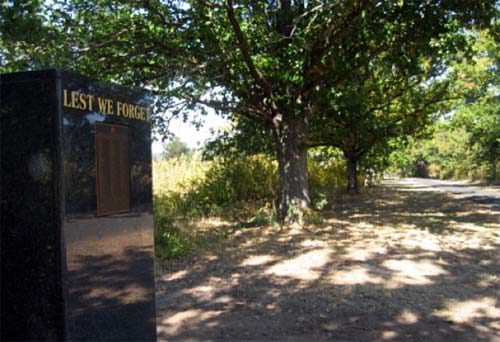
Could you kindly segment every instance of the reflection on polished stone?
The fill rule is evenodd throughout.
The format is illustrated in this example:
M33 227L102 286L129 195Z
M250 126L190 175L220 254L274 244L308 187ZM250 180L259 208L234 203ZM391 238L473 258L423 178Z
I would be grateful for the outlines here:
M119 215L94 219L90 218L74 219L67 222L64 228L66 241L68 274L67 272L68 298L67 307L70 308L68 318L68 339L92 339L108 340L114 336L126 337L131 340L152 335L154 326L154 288L150 285L154 282L151 258L153 247L152 216L148 214L142 215ZM108 322L119 320L128 324L114 325L110 326ZM92 327L92 334L87 330Z
M1 75L0 81L1 197L1 287L0 340L79 340L156 341L154 282L150 123L146 118L151 101L143 92L57 70L41 71ZM116 144L113 135L103 143L100 158L105 161L105 169L97 170L96 128L99 124L126 128L128 148ZM99 190L103 199L111 202L119 200L122 213L98 217ZM113 180L118 176L122 177L119 183ZM128 178L129 186L122 185Z

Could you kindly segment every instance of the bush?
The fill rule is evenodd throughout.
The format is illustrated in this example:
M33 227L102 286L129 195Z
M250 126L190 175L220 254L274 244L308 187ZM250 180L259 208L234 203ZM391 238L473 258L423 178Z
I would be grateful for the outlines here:
M228 231L218 230L213 230L206 232L188 231L182 227L181 220L212 216L220 216L245 220L255 215L251 221L251 225L263 225L271 221L270 209L258 211L259 207L272 208L272 200L276 196L277 180L277 166L270 158L263 156L255 156L232 160L217 159L212 161L202 161L199 155L189 158L184 156L167 160L153 161L155 223L155 249L156 257L162 259L186 255L196 248L204 246L227 236Z
M155 215L155 256L160 259L166 259L185 255L193 249L193 244L187 237L182 234L178 228L174 226L173 221L163 216Z
M229 218L252 218L261 207L272 208L278 193L278 180L277 161L266 155L260 154L252 156L243 156L229 159L219 158L209 161L203 161L198 154L190 158L183 156L166 160L154 161L153 167L155 206L155 214L160 217L165 217L170 219L189 218L208 216L221 216ZM344 159L335 157L319 159L310 158L308 165L309 181L313 209L321 210L326 206L335 191L344 191L347 185L347 175ZM361 174L358 184L363 184L363 177Z
M159 217L163 217L171 219L182 217L193 217L203 215L205 208L200 207L198 192L198 186L204 182L206 171L209 165L202 162L199 157L189 158L185 156L168 160L153 161L153 187L155 210L155 215Z
M153 165L154 177L154 190L156 215L174 218L189 218L203 216L220 216L229 211L231 207L242 207L246 202L261 203L271 203L277 193L277 164L270 158L263 155L256 155L233 160L216 159L212 161L202 161L200 157L196 156L190 159L185 157L176 158L165 161L155 161ZM258 204L257 208L263 206Z
M337 193L346 191L347 185L347 173L345 160L342 158L332 158L328 160L316 160L312 158L308 162L309 181L312 205L312 209L320 210L324 209L330 203L332 203L333 198ZM362 172L358 172L358 183L360 188L363 187L365 178Z
M262 201L269 202L273 200L277 193L278 182L277 169L277 163L269 157L265 155L256 155L252 156L244 156L240 158L223 159L222 158L207 162L211 164L205 175L205 180L200 189L200 193L207 201L216 205L224 205L250 201Z
M193 232L188 232L176 226L181 220L212 216L222 217L241 221L243 226L259 226L273 224L275 215L273 203L278 193L278 177L277 162L265 154L226 159L220 158L204 162L198 154L192 157L182 156L165 160L153 161L153 175L157 258L169 258L183 255L200 245L200 241L212 240L212 237L200 236ZM326 206L334 190L344 190L346 186L346 172L344 160L332 158L322 161L311 158L308 167L313 208L320 210ZM320 224L321 220L320 216L311 213L311 217L299 217L300 221L310 221L315 224ZM216 237L226 236L222 233Z

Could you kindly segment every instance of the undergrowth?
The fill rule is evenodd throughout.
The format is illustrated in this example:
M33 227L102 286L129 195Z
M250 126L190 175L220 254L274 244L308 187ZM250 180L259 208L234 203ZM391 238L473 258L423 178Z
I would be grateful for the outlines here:
M207 230L185 229L190 226L184 227L177 222L161 217L155 220L155 256L159 259L169 259L184 256L196 251L209 247L227 237L232 233L231 229L218 228Z
M277 162L272 158L265 155L243 156L239 158L227 159L219 158L209 161L203 161L199 155L191 157L183 156L166 160L153 161L156 256L161 259L183 256L197 249L206 247L228 236L231 231L217 228L201 231L187 227L186 220L198 220L205 217L218 217L234 223L235 229L276 224L275 205L274 201L277 197L278 183ZM346 173L343 161L338 159L318 161L311 159L308 166L313 210L304 215L298 212L300 222L308 224L321 225L322 219L319 211L328 207L334 193L346 186Z

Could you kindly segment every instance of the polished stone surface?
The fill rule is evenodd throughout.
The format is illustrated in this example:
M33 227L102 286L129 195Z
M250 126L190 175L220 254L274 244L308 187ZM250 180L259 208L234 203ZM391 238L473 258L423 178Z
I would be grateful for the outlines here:
M45 73L36 78L29 78L22 74L15 83L16 78L7 76L0 78L0 148L1 152L0 191L0 227L1 261L0 276L1 280L0 303L0 340L5 341L14 338L21 340L60 340L63 336L62 257L60 229L61 225L61 206L57 164L56 103L56 80Z
M10 339L151 341L156 339L154 296L154 285L150 126L144 108L150 107L150 99L142 92L56 70L2 75L0 80L1 150L1 225L2 266L1 271L1 341ZM130 212L97 217L95 123L107 123L128 127L129 136Z
M67 253L67 320L67 335L70 340L143 340L154 335L155 324L154 317L154 294L151 286L154 282L151 258L152 248L152 215L132 213L114 215L97 219L91 218L72 219L67 221L64 228Z

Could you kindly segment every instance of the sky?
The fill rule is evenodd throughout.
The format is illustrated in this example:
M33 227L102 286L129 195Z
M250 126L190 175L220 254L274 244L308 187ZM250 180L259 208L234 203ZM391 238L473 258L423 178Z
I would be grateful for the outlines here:
M202 146L205 141L213 137L215 135L210 131L229 126L229 121L215 114L212 110L208 110L208 114L204 119L204 125L198 129L191 124L183 122L181 118L174 119L170 124L170 128L171 132L187 144L189 148L198 148ZM153 141L153 154L161 154L163 151L163 144L160 139L159 141Z

